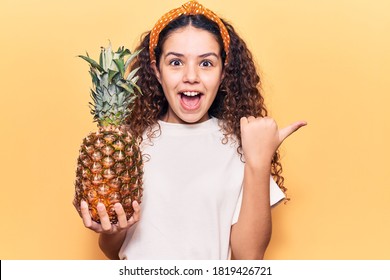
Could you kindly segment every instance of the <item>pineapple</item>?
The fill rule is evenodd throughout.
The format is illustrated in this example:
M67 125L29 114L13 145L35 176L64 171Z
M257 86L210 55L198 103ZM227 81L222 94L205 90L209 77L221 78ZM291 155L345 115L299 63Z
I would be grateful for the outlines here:
M130 113L134 101L141 92L140 88L135 84L139 76L135 75L138 69L135 69L129 73L126 71L134 58L138 55L139 51L132 54L129 50L121 47L114 54L110 43L107 48L101 48L99 64L88 56L78 55L90 64L90 70L93 86L91 90L91 96L93 100L90 105L94 120L98 125L98 131L90 133L82 142L77 163L74 204L78 210L82 199L88 203L92 220L101 223L96 208L98 202L102 202L106 207L111 223L117 223L117 218L113 205L118 202L122 203L128 220L133 214L132 202L135 200L141 203L143 166L141 153L139 147L139 140L134 137L125 129L124 122Z

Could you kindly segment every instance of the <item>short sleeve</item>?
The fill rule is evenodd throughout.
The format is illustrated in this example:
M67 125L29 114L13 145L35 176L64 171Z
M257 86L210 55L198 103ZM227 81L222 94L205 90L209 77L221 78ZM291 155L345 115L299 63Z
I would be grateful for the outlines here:
M274 206L279 202L285 198L285 194L284 193L279 187L271 176L270 179L270 206ZM242 198L243 188L241 188L240 194L238 199L233 217L232 221L232 225L236 223L238 220L242 202Z

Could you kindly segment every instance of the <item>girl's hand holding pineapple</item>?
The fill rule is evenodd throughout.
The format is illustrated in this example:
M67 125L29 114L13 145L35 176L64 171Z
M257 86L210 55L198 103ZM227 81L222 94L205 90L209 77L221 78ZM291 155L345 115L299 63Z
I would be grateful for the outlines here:
M91 216L88 205L87 201L82 201L80 205L79 212L85 226L86 227L98 233L111 234L115 234L121 231L126 231L130 227L136 223L140 218L140 206L136 200L132 204L134 210L134 214L127 220L126 214L121 204L119 203L114 204L114 207L118 220L116 224L112 224L110 220L109 216L103 203L97 203L97 209L100 220L100 223L94 221Z

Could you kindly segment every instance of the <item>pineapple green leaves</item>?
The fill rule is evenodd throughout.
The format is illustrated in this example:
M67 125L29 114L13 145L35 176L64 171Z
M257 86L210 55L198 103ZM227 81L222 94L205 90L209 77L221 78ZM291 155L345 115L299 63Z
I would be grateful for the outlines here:
M91 90L91 95L93 102L90 103L92 113L96 122L101 126L107 126L112 125L116 126L121 125L131 112L132 105L134 101L142 92L137 83L138 77L136 74L139 68L133 70L127 74L126 71L132 62L140 52L141 50L133 53L123 47L119 47L115 53L112 49L111 44L106 48L102 47L99 59L99 63L89 57L88 52L86 56L78 55L90 64L90 74L92 78L93 87Z

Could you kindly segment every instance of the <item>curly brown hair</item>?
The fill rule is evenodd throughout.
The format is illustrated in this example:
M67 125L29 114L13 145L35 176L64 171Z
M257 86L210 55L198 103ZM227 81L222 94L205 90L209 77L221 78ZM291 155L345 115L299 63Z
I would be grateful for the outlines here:
M225 25L230 35L230 43L228 55L228 62L224 67L224 76L215 99L209 110L209 115L213 116L220 120L220 124L224 132L225 138L222 143L227 143L229 137L233 136L238 142L237 152L242 156L242 151L240 127L240 118L249 116L264 117L268 114L261 91L260 79L255 66L252 55L246 44L238 35L231 24L221 19ZM150 130L157 124L159 130L157 121L164 116L168 108L168 104L161 86L157 79L154 71L151 66L149 51L149 45L150 31L141 36L141 42L137 49L141 51L131 69L139 67L138 73L139 79L137 83L141 88L143 93L135 102L132 112L127 121L128 126L134 135L141 137L145 132L148 138L155 137L155 131ZM182 15L166 26L160 33L158 43L155 49L156 63L158 67L163 45L169 35L174 31L189 25L208 31L214 35L220 46L222 60L225 65L226 55L218 25L202 15ZM281 189L286 192L280 159L278 150L272 158L271 174Z

